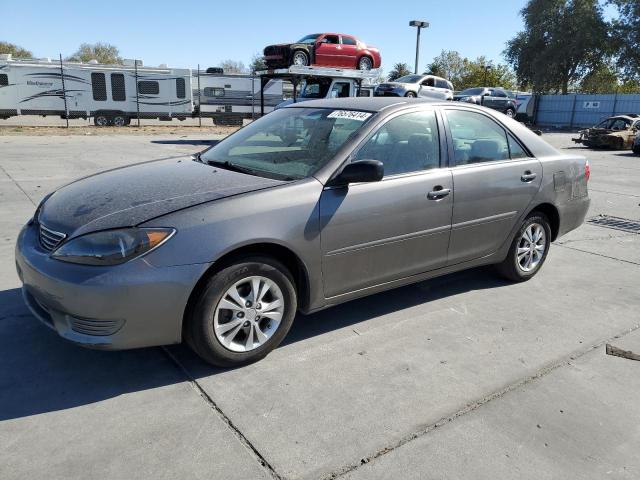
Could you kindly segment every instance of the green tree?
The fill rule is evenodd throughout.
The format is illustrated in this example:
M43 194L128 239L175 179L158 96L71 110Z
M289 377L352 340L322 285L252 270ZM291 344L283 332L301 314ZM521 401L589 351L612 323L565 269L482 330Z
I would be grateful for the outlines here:
M617 66L629 77L640 81L640 1L636 0L610 0L618 9L619 14L618 18L613 20L612 25L614 47L617 57Z
M618 83L618 74L613 65L604 63L597 68L588 73L581 81L577 90L581 93L594 94L614 93L618 90L620 86Z
M11 43L0 41L0 54L11 54L15 58L33 58L33 53L21 47Z
M530 0L521 12L524 20L525 29L508 42L505 52L505 56L514 69L520 84L530 84L535 92L560 91L566 95L570 85L577 82L598 66L611 50L608 35L608 26L604 19L602 9L597 0Z
M515 76L513 72L507 65L501 64L493 64L487 60L483 55L474 60L464 59L464 70L458 82L453 85L458 90L462 90L468 88L481 86L500 87L507 89L514 89L516 86Z
M235 61L230 59L228 59L219 63L219 67L223 68L224 73L237 74L247 73L247 70L243 62L239 61Z
M457 87L467 70L467 59L462 57L457 51L449 51L443 50L440 54L433 59L432 63L429 64L425 73L428 73L448 79Z
M108 43L99 42L94 44L85 43L81 44L77 51L66 59L67 61L82 62L86 62L94 60L101 64L118 64L122 63L122 58L120 57L118 48Z
M249 67L251 72L254 73L258 71L262 71L267 69L267 66L265 61L263 55L262 55L258 53L254 54L251 60Z
M402 62L394 64L393 69L389 73L388 80L393 81L403 76L408 75L412 73L407 64Z

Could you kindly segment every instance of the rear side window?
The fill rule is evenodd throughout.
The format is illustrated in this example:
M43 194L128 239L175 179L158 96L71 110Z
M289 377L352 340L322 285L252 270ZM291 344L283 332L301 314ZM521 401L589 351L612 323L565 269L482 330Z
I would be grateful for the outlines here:
M356 45L357 43L354 38L343 36L342 39L342 43L346 45Z
M92 89L93 99L96 101L106 101L107 99L106 83L105 74L101 73L93 72L91 73Z
M125 84L124 75L122 74L113 73L111 76L111 85L112 97L113 101L125 101L126 99Z
M447 81L442 79L436 79L436 87L438 88L449 89L449 85Z
M358 151L352 161L368 159L378 160L384 163L384 176L420 171L438 168L440 164L439 135L434 111L427 111L404 114L389 120L370 136L366 142Z
M510 154L510 158L513 159L527 158L528 155L516 140L508 133L508 142Z
M6 74L0 74L0 87L8 86L8 75Z
M176 81L176 94L177 98L182 99L186 97L185 78L177 78Z
M501 90L495 90L494 89L493 94L494 97L507 98L507 93Z
M138 81L138 91L140 94L155 95L159 95L159 83L156 81Z
M448 110L446 114L452 136L456 165L479 163L500 160L510 159L509 147L505 130L495 122L482 114L468 111L456 110Z

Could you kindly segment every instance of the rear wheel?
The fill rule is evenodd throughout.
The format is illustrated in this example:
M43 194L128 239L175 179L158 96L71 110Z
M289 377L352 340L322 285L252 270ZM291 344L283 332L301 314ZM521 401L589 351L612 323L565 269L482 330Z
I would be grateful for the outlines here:
M367 71L372 69L373 67L373 63L370 57L364 56L362 57L361 57L358 63L358 69Z
M195 303L186 328L186 340L194 351L204 360L214 365L226 367L244 365L261 359L281 343L291 326L297 309L297 298L293 280L288 270L276 260L264 257L250 257L242 260L222 270L210 279Z
M301 50L298 50L294 52L292 59L292 64L295 66L308 66L310 63L307 53Z
M117 127L122 127L128 125L129 121L129 118L125 115L117 114L113 116L112 121L113 125Z
M532 212L524 221L514 239L505 260L497 266L498 270L503 276L512 281L519 282L528 280L534 276L542 266L546 258L550 246L551 238L551 231L549 222L546 216L539 212Z
M96 114L94 117L94 125L100 127L105 127L109 125L111 120L110 117L105 114Z

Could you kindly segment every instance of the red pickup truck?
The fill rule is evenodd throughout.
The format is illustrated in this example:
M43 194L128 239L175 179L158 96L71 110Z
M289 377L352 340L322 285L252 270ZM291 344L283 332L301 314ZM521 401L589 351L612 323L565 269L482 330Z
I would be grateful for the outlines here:
M269 69L284 68L291 66L316 66L339 67L363 70L370 70L381 66L381 57L378 49L370 46L350 35L332 33L308 34L297 42L288 44L280 44L267 46L264 50L264 59Z

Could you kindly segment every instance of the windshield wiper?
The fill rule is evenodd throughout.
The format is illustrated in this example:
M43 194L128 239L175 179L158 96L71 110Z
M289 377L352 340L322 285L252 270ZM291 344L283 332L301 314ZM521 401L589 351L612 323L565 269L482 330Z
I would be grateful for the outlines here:
M201 156L201 153L203 152L198 152L194 154L193 155L195 159L195 160L201 163L203 163Z
M207 160L206 162L208 165L221 167L229 170L252 175L257 176L261 176L258 174L258 170L253 169L236 164L229 161Z

